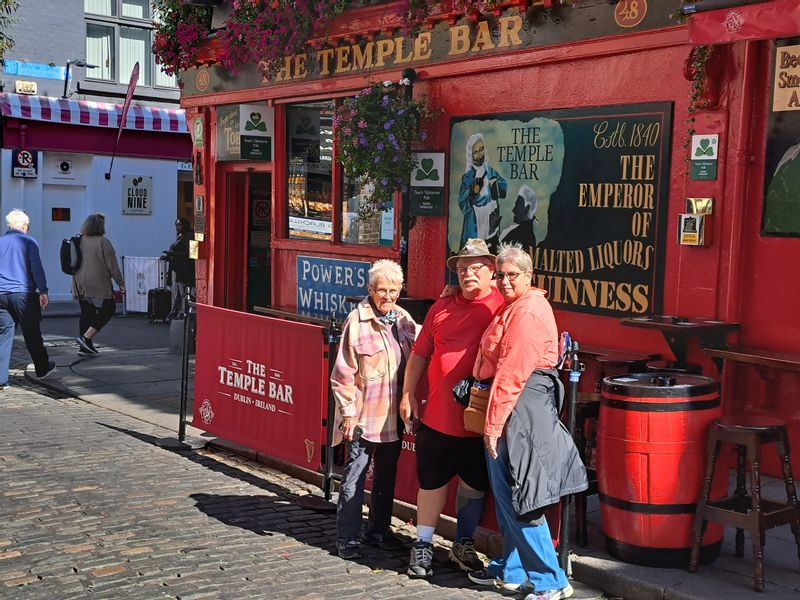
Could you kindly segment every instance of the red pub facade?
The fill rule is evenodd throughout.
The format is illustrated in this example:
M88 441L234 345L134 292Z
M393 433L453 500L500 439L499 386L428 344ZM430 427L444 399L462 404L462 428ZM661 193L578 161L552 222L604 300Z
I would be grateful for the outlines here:
M503 2L493 14L476 18L447 14L432 15L416 33L404 34L392 3L347 10L306 53L286 57L283 69L271 80L264 80L255 65L235 75L216 65L213 42L202 65L184 72L182 104L194 136L198 301L242 312L266 305L320 314L347 314L350 296L363 291L365 266L379 258L401 259L402 197L397 193L393 208L366 221L355 219L361 186L345 176L337 162L331 122L334 105L371 83L398 82L407 68L415 70L414 93L441 109L426 141L426 173L439 175L429 204L413 209L407 247L407 294L413 298L436 298L447 278L445 263L467 233L487 231L484 213L469 218L458 199L477 138L483 141L486 160L506 185L492 197L500 209L499 240L515 224L514 203L528 200L536 286L547 288L560 326L585 345L647 353L702 365L704 374L722 379L725 411L775 415L788 421L793 447L800 447L800 276L800 174L796 145L800 140L800 103L791 95L800 85L800 30L777 28L749 39L721 38L711 51L693 49L689 26L671 20L666 2L624 0L617 3L575 3L542 8L528 2ZM747 350L716 365L701 344L724 340ZM748 22L749 11L783 3L767 3L710 12L702 18ZM795 451L792 466L800 473L800 459Z

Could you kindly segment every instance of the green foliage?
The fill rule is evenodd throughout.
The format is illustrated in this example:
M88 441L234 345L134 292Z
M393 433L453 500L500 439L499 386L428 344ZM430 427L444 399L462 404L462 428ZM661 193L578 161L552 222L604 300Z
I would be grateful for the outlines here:
M8 27L15 22L15 18L12 16L19 6L18 0L0 0L0 59L2 59L6 51L13 47L15 41L7 33Z
M419 125L432 119L434 115L425 102L406 97L406 85L410 85L409 80L402 80L398 86L388 81L365 88L355 97L347 99L337 108L333 123L337 152L337 160L343 165L346 175L359 179L374 189L369 198L359 209L359 218L367 218L377 211L385 209L396 191L405 191L412 171L418 165L413 155L414 147L425 139L426 135ZM440 177L431 163L426 170L427 176L432 179Z

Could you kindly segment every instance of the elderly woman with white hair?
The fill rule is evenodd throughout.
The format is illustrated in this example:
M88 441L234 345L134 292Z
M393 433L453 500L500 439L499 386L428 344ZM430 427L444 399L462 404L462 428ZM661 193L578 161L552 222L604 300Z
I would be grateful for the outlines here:
M342 480L337 510L337 552L342 558L353 559L362 557L360 536L365 479L370 461L374 463L369 519L364 541L386 550L399 550L403 545L390 529L398 458L401 450L402 423L399 412L405 366L416 335L416 323L406 311L395 305L403 284L403 274L399 265L392 260L378 260L370 267L368 279L368 294L348 316L344 324L339 349L331 376L331 384L341 419L340 430L349 447Z
M559 353L559 336L553 312L546 298L546 292L532 286L532 264L530 256L520 246L501 244L496 260L495 279L507 305L493 320L483 335L473 374L478 381L491 381L484 430L484 439L490 483L496 502L497 519L503 538L503 555L491 562L486 570L468 574L472 582L512 590L533 588L525 600L558 600L570 597L573 591L557 559L544 514L547 507L558 502L562 496L580 492L588 487L586 472L571 437L558 418L558 406L564 392L555 368Z

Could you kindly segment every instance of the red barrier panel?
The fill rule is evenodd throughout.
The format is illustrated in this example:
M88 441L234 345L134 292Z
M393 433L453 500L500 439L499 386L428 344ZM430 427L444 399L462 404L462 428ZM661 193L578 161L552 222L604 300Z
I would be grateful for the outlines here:
M322 425L325 415L328 369L325 354L327 348L321 327L197 304L197 323L194 412L193 426L294 464L315 470L320 468L325 431Z

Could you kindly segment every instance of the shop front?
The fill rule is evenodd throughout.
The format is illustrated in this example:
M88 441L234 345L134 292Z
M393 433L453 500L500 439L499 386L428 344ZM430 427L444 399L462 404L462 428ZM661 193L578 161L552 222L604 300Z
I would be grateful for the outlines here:
M701 346L726 342L789 356L800 351L795 305L800 285L790 273L800 254L796 227L798 188L780 171L799 135L794 110L776 111L772 104L773 87L800 80L797 60L780 71L782 46L795 47L797 40L755 40L727 43L700 57L689 41L686 25L675 24L661 2L630 2L563 5L544 10L522 2L504 2L489 16L432 15L417 33L404 33L382 5L350 10L332 24L324 41L312 41L306 53L287 56L275 78L266 81L255 66L233 75L216 64L213 44L199 67L183 72L183 104L194 135L198 297L201 302L242 312L265 306L341 320L365 291L366 269L378 257L407 261L407 296L434 300L448 279L444 262L469 237L483 236L492 243L514 240L529 248L534 264L534 283L548 291L560 327L585 345L608 350L641 352L677 362L699 364L705 375L724 379L723 404L726 411L772 414L788 421L795 448L800 442L799 370L727 363L723 373ZM444 192L430 195L424 209L409 210L400 191L386 209L367 218L359 217L359 203L367 192L338 165L332 123L337 105L369 84L399 81L407 69L414 69L413 94L441 110L421 151L426 153L411 181L427 179ZM775 172L795 193L781 196L769 182ZM476 207L467 198L473 186L486 196L486 207ZM489 176L476 183L477 164Z

